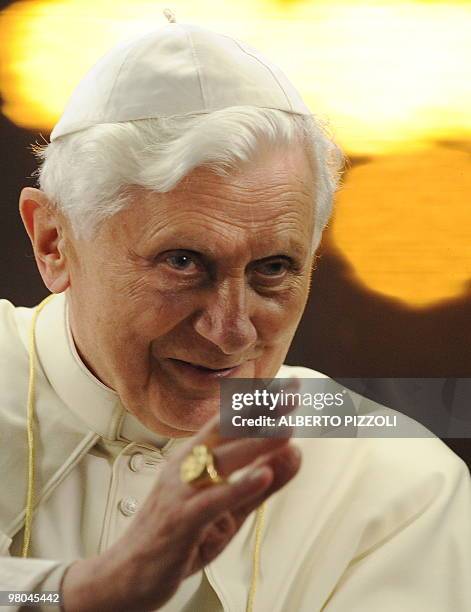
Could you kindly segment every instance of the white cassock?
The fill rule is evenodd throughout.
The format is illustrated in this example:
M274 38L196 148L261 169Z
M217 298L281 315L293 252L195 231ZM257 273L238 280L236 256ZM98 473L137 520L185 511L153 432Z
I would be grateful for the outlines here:
M302 469L293 481L267 502L261 554L261 565L254 610L260 612L470 612L471 608L471 489L469 473L464 463L439 439L429 438L323 438L295 440L303 454ZM63 293L47 304L37 318L36 341L39 362L35 406L38 421L36 495L40 502L34 516L30 559L21 558L27 479L26 413L28 380L28 335L33 311L0 300L0 472L2 485L0 499L0 590L57 590L69 562L103 552L129 527L173 450L184 441L158 437L123 409L118 396L90 373L78 356L69 330L66 299ZM255 514L251 515L224 552L202 571L186 580L162 610L196 612L244 612L251 580ZM321 377L316 371L283 365L278 376Z

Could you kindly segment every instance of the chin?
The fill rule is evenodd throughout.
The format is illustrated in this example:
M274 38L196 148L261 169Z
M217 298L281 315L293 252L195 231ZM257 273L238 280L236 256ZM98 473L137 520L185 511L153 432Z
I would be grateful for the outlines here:
M198 400L184 399L179 402L175 401L172 412L163 414L158 409L154 413L161 425L160 429L166 428L168 430L163 435L169 435L173 437L181 437L190 435L198 431L215 415L219 413L219 395L210 399L202 400Z

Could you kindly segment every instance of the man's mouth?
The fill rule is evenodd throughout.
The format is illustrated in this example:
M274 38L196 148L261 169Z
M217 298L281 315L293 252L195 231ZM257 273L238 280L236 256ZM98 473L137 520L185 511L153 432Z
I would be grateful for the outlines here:
M215 366L207 366L207 365L171 358L171 360L185 365L191 366L200 370L210 372L222 372L230 370L240 366L242 364L240 363L228 366L221 367Z
M239 363L228 366L226 365L222 368L220 364L210 366L206 364L186 361L174 358L168 358L168 362L181 373L192 377L210 380L225 377L237 372L237 370L244 364L239 362Z

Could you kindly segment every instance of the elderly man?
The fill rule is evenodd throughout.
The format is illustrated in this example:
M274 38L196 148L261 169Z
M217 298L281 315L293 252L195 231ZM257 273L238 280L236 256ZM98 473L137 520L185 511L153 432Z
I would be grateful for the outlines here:
M281 71L257 52L236 40L196 27L173 23L116 47L91 70L74 93L47 146L41 149L40 189L24 188L19 209L32 243L38 268L52 296L32 310L1 301L0 318L2 396L1 407L0 588L30 592L14 600L18 609L41 596L44 610L58 602L53 592L61 592L63 610L269 611L390 612L468 612L471 607L471 495L469 475L463 463L438 439L351 439L223 438L218 430L219 384L223 378L319 377L319 372L282 365L307 300L313 257L328 217L342 157Z

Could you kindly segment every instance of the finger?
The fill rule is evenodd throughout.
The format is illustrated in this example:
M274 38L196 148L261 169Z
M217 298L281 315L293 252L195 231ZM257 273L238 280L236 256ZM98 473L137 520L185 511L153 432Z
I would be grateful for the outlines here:
M219 552L227 545L228 541L241 527L249 515L289 482L291 481L298 472L301 464L301 454L299 448L293 445L288 446L288 447L274 451L268 459L265 459L266 463L258 466L254 469L271 470L271 483L261 491L253 496L244 499L239 496L233 500L230 507L231 527L230 531L227 527L223 538L221 537ZM222 516L228 517L227 510Z
M190 497L185 504L185 519L192 528L199 529L208 524L225 511L231 511L241 504L248 503L262 495L264 491L268 489L272 483L274 474L270 468L263 465L250 470L234 483L228 483L210 486L200 490L198 494Z
M274 451L288 444L290 438L244 438L221 445L212 450L215 466L219 474L224 477L227 477L237 470L245 467L263 455Z
M276 451L272 452L270 456L261 458L260 461L255 463L255 468L270 468L273 475L271 483L267 489L262 494L265 500L278 491L294 478L299 471L302 463L302 456L299 447L293 444L289 445Z
M199 548L198 568L203 567L209 563L221 553L237 532L240 527L230 511L226 511L210 524L203 531Z
M239 507L233 510L233 515L239 528L248 516L262 504L294 478L298 472L302 461L302 457L299 448L292 445L274 453L264 465L273 471L273 479L271 485L266 489L259 496L244 503L241 503Z
M219 476L225 478L229 477L232 473L249 465L255 461L279 448L288 445L289 438L245 438L224 444L212 449L213 463ZM185 498L194 495L198 488L189 483L187 484L182 492ZM181 465L188 453L188 449L186 449L184 454L179 457L172 472L172 477L176 476L177 470L181 469Z
M266 499L280 489L296 475L301 464L301 454L299 449L292 444L284 448L273 451L270 455L256 464L235 482L212 486L200 490L198 495L192 497L188 503L189 512L206 514L208 521L226 510L233 511L238 508L248 506L251 502L256 503L257 499Z
M200 554L196 565L192 571L199 569L211 561L224 549L241 527L249 515L272 495L290 481L298 471L301 461L301 453L297 447L291 445L273 452L269 457L265 457L266 463L251 470L244 479L232 485L230 496L219 487L213 487L214 500L207 496L203 505L200 500L192 506L193 517L190 516L189 523L194 528L205 531L204 544L200 548ZM254 486L246 488L247 480L252 480ZM256 481L260 483L257 487ZM222 521L223 525L218 524Z

